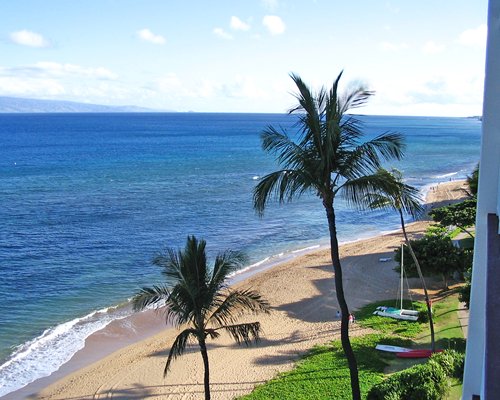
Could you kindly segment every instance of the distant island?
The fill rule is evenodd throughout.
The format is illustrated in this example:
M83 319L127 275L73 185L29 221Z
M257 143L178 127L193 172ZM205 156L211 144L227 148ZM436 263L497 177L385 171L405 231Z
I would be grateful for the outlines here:
M111 113L134 112L174 112L171 110L158 110L134 106L111 106L95 104L91 104L68 101L31 99L27 98L8 97L0 96L0 113Z

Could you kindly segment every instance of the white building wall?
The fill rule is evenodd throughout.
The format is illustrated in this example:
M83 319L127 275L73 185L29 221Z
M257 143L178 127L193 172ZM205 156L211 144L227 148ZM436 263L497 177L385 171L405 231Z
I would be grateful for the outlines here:
M481 399L485 399L483 386L484 380L485 340L485 317L487 266L487 214L492 213L498 213L500 206L499 202L500 184L500 53L500 0L490 0L488 12L488 34L486 58L486 68L483 113L482 136L476 228L475 250L473 268L471 298L463 393L462 399L467 400L472 399L472 395L480 395Z

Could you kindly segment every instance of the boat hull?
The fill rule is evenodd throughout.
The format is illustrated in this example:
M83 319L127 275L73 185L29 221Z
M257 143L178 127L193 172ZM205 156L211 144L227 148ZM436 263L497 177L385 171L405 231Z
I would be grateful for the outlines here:
M372 314L384 317L395 318L393 319L412 321L417 321L418 319L418 313L417 311L417 315L407 314L399 310L399 314L398 312L393 312L383 311L377 310Z
M395 353L398 358L426 358L430 357L433 353L432 350L428 349L417 349L408 351L402 352ZM439 349L434 352L441 352L444 350Z

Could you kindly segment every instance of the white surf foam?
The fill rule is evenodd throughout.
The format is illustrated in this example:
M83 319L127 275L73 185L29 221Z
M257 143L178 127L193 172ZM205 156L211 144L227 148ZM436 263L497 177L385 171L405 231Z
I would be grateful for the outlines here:
M453 172L440 175L436 175L431 178L437 179L440 179L449 178L458 174L460 172L456 171L458 172Z
M91 313L83 317L66 322L46 330L38 337L19 346L7 362L0 366L0 397L17 390L36 380L50 375L57 370L65 363L70 360L73 355L84 347L86 338L93 333L103 328L116 319L121 319L131 314L128 309L105 308Z

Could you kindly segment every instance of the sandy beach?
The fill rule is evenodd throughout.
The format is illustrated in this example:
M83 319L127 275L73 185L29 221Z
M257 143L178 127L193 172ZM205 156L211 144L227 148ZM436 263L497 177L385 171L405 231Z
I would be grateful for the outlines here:
M238 346L227 336L222 336L219 340L210 342L209 349L212 395L213 399L229 399L251 392L254 387L293 367L294 362L312 346L325 343L339 337L340 322L336 318L337 305L334 287L333 273L327 248L298 257L253 276L237 285L245 288L252 287L272 304L272 313L247 319L259 320L263 328L263 337L259 344L248 347ZM116 351L110 355L63 378L28 398L43 399L203 399L203 367L201 357L196 346L192 346L185 355L175 361L167 379L163 379L163 370L170 345L177 334L176 329L167 329L153 336ZM341 251L345 290L348 304L352 311L366 304L379 300L390 299L396 296L399 276L394 272L394 261L380 262L381 258L392 257L394 250L402 241L399 231L369 239L343 245ZM465 182L457 181L440 184L430 189L427 198L428 207L438 206L465 196L461 188ZM430 221L419 221L408 226L408 231L414 236L423 234ZM365 333L363 329L355 325L351 329L351 336ZM162 318L158 316L158 324L162 324Z

